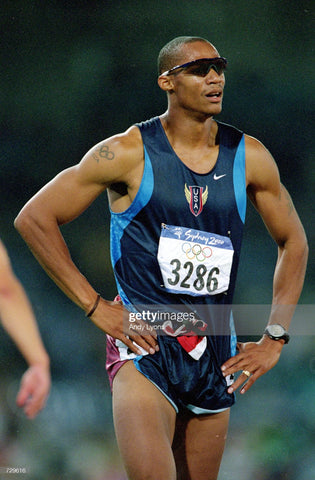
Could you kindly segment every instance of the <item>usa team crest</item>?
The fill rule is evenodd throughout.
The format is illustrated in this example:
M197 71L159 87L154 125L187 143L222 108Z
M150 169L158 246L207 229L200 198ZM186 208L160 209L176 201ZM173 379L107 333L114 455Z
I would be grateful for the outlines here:
M189 186L189 188L185 182L185 195L186 199L189 204L191 213L196 217L202 212L204 204L206 203L208 196L208 185L204 190L204 187L196 186Z

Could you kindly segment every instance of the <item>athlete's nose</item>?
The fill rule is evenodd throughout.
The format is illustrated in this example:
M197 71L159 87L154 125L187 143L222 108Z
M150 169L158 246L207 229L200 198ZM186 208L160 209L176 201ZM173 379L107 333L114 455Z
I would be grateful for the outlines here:
M219 74L214 68L211 68L205 78L207 83L225 83L225 80L224 73Z

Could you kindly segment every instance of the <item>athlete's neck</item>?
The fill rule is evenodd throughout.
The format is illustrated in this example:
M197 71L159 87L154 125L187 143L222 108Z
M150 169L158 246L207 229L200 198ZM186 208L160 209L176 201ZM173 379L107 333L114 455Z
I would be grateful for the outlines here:
M170 142L173 145L180 143L182 145L191 148L214 147L216 144L216 138L218 127L216 121L211 117L205 117L202 119L194 117L190 115L181 115L180 117L172 114L172 112L168 110L164 114L160 116L161 123Z
M159 118L160 119L166 135L172 148L181 161L189 168L195 172L201 174L208 173L214 166L217 160L219 152L219 146L216 142L218 127L217 122L211 117L207 119L204 123L194 121L188 118L184 119L180 122L171 119L167 112Z

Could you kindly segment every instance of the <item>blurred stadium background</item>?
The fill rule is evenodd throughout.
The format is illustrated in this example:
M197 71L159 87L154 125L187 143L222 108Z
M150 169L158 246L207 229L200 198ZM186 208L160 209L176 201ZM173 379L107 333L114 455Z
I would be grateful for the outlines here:
M0 467L26 467L27 473L21 477L30 480L125 480L116 446L112 424L110 391L105 371L105 338L57 288L40 268L13 227L13 220L21 207L37 190L61 170L78 162L87 150L102 139L127 128L131 124L162 113L166 107L166 101L156 82L156 58L161 47L177 35L195 35L207 37L229 61L224 110L218 119L237 126L262 141L275 157L284 183L289 189L306 229L310 245L310 260L301 305L314 305L314 189L314 2L308 0L280 2L276 0L250 2L246 0L190 1L182 0L48 1L2 0L0 8L1 48L0 52L1 198L0 235L7 247L16 273L22 281L33 304L44 341L51 357L53 385L46 409L33 421L29 421L14 407L19 378L27 366L6 334L0 329ZM315 477L314 445L315 441L315 331L314 327L292 337L277 367L262 378L233 408L229 435L219 480L310 480ZM77 220L62 229L74 259L95 287L107 299L116 293L109 262L107 201L104 195ZM273 269L276 257L276 249L253 208L249 205L239 281L235 302L241 304L268 304L271 298ZM8 477L0 470L0 479Z

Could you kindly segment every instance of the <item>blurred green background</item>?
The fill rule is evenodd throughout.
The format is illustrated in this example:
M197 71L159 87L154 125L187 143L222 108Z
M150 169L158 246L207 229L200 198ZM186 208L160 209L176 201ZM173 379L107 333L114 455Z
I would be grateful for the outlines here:
M1 47L0 51L1 213L0 235L7 247L16 273L22 281L33 304L44 341L51 357L53 385L47 407L35 421L28 421L14 406L19 379L26 365L7 335L0 329L0 466L26 467L29 472L22 477L29 480L125 480L113 434L110 391L105 373L105 338L57 288L40 268L13 227L13 220L24 203L42 186L61 170L78 162L90 147L104 138L124 130L134 123L162 113L166 107L166 99L157 86L156 59L161 46L177 35L196 35L208 38L229 61L223 112L219 118L260 139L275 156L283 182L289 189L306 230L310 246L310 260L301 304L314 304L315 263L314 196L315 185L314 162L314 1L250 1L246 0L190 1L137 0L133 1L39 1L14 0L0 2ZM229 435L219 480L310 480L315 477L314 447L315 443L315 360L314 331L306 335L294 336L276 368L263 377L244 397L240 396L233 410ZM75 261L98 291L106 298L113 298L115 291L109 260L107 199L104 195L77 220L62 229ZM236 303L263 304L270 302L276 250L255 210L249 205Z

